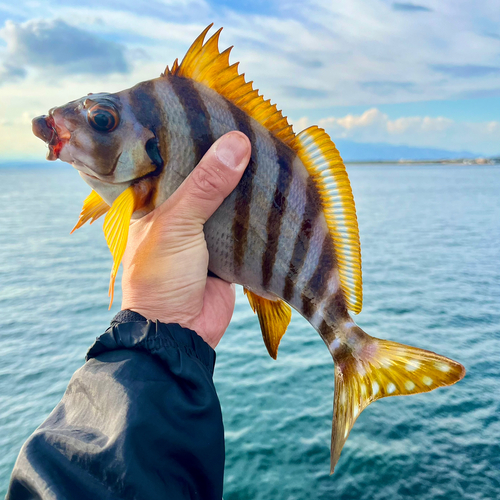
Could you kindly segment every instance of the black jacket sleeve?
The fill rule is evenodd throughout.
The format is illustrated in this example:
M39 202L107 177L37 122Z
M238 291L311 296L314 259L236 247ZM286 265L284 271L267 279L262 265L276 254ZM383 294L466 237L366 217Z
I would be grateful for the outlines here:
M89 351L85 365L74 374L61 401L47 419L24 444L13 470L7 500L42 499L90 499L94 500L129 499L160 500L221 499L224 462L224 443L221 410L212 379L216 353L194 332L172 324L154 323L131 311L121 311L103 335L99 337Z

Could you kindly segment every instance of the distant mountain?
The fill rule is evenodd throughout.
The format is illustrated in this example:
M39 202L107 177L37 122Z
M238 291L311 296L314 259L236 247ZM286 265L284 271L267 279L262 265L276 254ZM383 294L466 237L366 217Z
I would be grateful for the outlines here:
M436 160L447 159L470 158L476 158L484 155L476 153L472 153L468 151L454 151L429 148L425 148L406 146L399 146L383 143L359 143L347 140L338 139L335 143L344 161L354 162L357 161L388 161L411 160Z

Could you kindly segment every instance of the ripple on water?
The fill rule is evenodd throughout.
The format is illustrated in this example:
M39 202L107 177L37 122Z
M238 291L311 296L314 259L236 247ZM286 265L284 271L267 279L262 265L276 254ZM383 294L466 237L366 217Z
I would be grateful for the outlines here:
M348 440L334 475L329 476L329 449L333 394L333 362L323 343L308 323L295 314L281 345L277 362L270 359L262 342L257 319L239 291L234 319L218 350L215 380L222 405L226 432L225 500L305 499L379 500L414 498L420 500L492 500L500 493L500 265L500 196L500 171L493 167L405 167L379 166L349 168L357 206L362 245L365 299L364 311L355 320L371 335L427 348L461 361L467 367L467 377L455 386L408 398L388 398L374 404L361 414ZM88 190L75 173L62 167L39 170L0 169L0 181L5 188L0 193L0 434L0 495L5 494L8 478L21 444L57 404L73 372L83 363L85 352L96 336L106 328L121 299L117 296L111 313L107 309L107 284L111 260L99 223L69 235Z

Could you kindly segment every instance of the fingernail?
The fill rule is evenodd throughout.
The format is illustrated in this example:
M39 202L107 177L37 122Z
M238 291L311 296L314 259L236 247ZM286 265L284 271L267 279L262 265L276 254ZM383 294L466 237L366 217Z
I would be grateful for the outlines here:
M247 153L248 143L240 134L232 133L221 138L216 146L215 154L219 161L230 168L235 169L241 166L240 164Z

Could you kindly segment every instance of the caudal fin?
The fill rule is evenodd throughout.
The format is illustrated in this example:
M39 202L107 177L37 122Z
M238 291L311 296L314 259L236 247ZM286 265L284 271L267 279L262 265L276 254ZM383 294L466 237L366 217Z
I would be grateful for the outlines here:
M465 368L459 363L430 351L372 337L356 326L350 331L359 341L352 346L335 340L330 347L335 364L335 388L331 448L331 474L333 472L352 427L358 416L371 402L387 396L408 395L428 392L439 387L451 385L462 379L465 374Z

